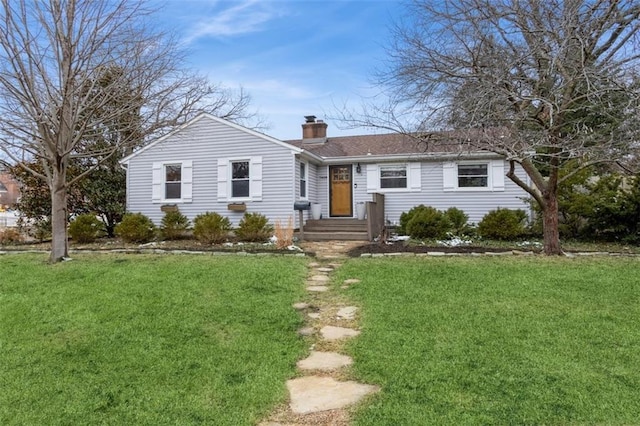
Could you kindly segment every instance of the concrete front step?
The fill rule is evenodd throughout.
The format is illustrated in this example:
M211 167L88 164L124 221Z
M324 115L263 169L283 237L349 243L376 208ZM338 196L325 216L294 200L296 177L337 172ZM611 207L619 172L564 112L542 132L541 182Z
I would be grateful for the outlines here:
M325 224L331 223L332 224L364 224L366 227L366 220L360 220L352 218L334 218L330 219L321 219L317 220L309 219L304 222L308 225Z
M349 232L333 231L327 232L307 231L305 227L304 234L304 241L328 241L332 240L343 241L368 241L368 236L367 232Z
M367 222L351 219L337 219L335 220L310 220L305 223L304 227L304 231L315 232L367 232Z

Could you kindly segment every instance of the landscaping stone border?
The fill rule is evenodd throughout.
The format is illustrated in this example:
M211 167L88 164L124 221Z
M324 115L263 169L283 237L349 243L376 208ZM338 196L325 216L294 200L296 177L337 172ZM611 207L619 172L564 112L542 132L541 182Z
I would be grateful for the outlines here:
M406 252L374 253L364 253L360 254L359 258L403 257L441 257L445 256L450 257L475 257L484 256L488 257L511 256L534 256L547 257L542 253L538 253L529 251L509 250L511 251L491 252L477 252L461 253L433 251L424 253ZM575 257L602 256L631 257L640 257L640 254L632 253L604 252L565 252L563 257L571 258Z

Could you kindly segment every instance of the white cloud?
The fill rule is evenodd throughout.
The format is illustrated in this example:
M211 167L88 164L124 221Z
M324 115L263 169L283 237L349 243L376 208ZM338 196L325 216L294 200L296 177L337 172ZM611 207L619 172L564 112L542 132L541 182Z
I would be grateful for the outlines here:
M226 37L261 31L266 23L278 17L282 16L282 12L272 8L270 2L255 0L244 0L237 2L218 2L208 16L201 17L198 22L193 23L192 30L186 35L186 42L189 43L201 38L208 37ZM231 4L231 6L226 8L221 8L221 6Z

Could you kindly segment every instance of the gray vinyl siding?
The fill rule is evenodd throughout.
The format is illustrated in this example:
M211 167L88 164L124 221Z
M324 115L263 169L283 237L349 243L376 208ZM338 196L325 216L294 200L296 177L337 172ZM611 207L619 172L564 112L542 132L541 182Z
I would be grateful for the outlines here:
M307 195L306 200L312 203L320 202L318 196L318 172L319 166L310 162L304 160L297 157L295 163L295 200L301 200L300 191L300 162L306 162L307 166ZM303 212L303 220L311 219L311 212L309 210ZM295 222L295 226L299 227L298 216L296 213Z
M247 201L247 212L265 214L273 225L276 219L286 223L289 217L293 215L294 189L292 179L295 160L291 149L268 140L217 121L203 117L152 147L129 159L128 170L127 209L131 212L140 212L150 217L158 225L164 214L161 210L162 203L152 203L152 168L154 162L193 161L192 191L192 203L176 203L180 211L192 220L199 214L206 212L216 212L230 219L233 226L237 226L244 213L228 211L228 201L218 201L218 158L237 158L262 157L262 200Z
M322 218L329 218L329 185L328 166L322 165L317 167L317 195L316 200L321 204L322 208Z
M466 191L462 190L452 191L444 191L443 172L443 162L422 162L421 167L421 188L419 192L383 192L385 196L385 209L386 219L393 224L397 224L402 213L417 205L423 204L434 207L440 210L445 210L450 207L456 207L464 211L469 217L469 223L478 223L486 213L499 207L505 208L530 210L528 204L523 200L529 197L524 191L509 179L505 177L504 186L504 191ZM359 201L372 201L372 194L367 193L366 177L363 164L363 175L353 174L358 187L354 191L354 200ZM525 172L520 168L516 168L517 175L526 182L528 180ZM505 175L508 170L508 165L505 161Z
M317 166L303 159L296 155L294 168L295 172L294 182L295 181L294 189L295 195L295 200L305 200L311 202L311 203L316 202L317 192ZM305 163L307 167L306 171L307 173L306 179L307 179L306 197L301 197L300 190L300 163ZM303 220L311 219L310 209L303 212ZM299 226L299 220L298 222L299 215L296 213L294 222L297 229Z

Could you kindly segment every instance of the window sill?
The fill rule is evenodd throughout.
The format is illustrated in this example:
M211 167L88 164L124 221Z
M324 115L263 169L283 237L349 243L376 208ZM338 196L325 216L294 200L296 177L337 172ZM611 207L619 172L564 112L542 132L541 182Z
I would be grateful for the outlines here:
M404 193L421 192L421 190L420 189L398 188L379 188L377 189L371 189L367 190L367 193Z
M494 192L494 189L490 187L457 187L455 188L448 188L442 190L445 192Z
M181 204L191 202L183 199L159 199L161 200L156 200L152 202L155 204Z

